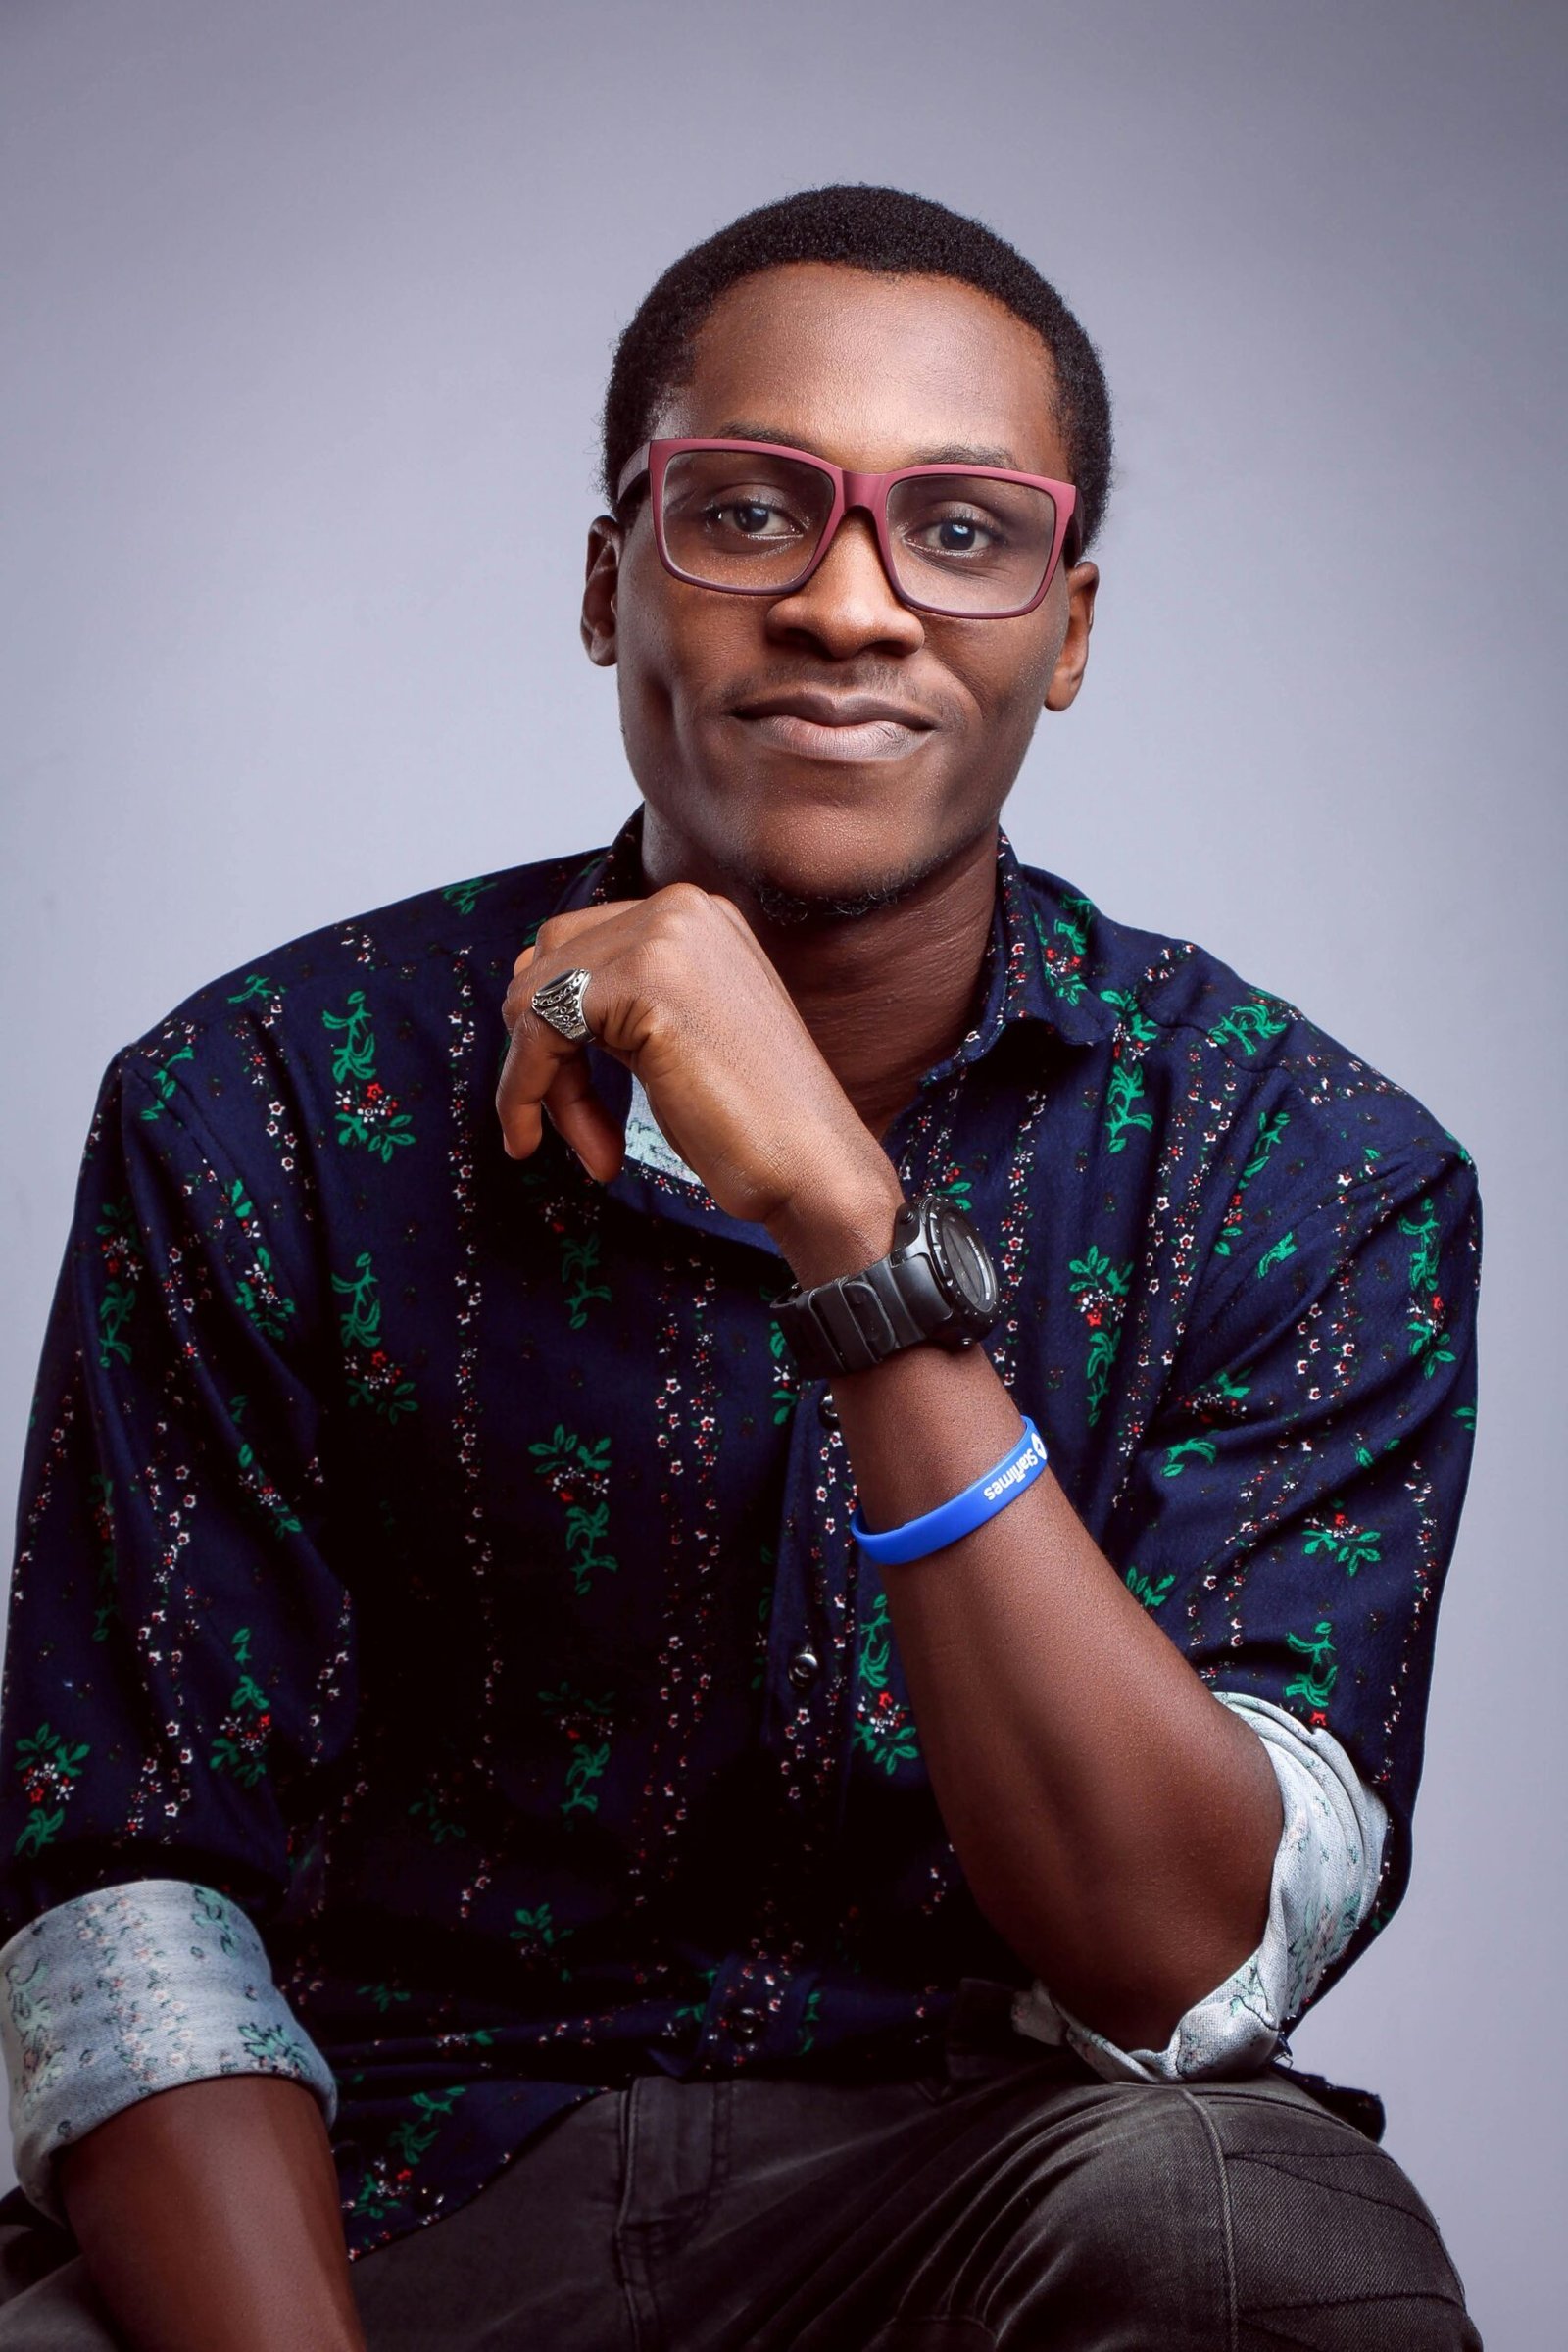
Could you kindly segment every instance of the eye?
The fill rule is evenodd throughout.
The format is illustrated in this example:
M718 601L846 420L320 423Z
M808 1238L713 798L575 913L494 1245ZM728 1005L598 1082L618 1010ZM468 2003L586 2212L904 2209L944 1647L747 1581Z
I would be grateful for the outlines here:
M704 507L702 519L706 527L723 533L732 532L748 538L794 536L803 526L785 508L759 497L742 495L724 500L711 500Z
M911 546L923 553L947 557L973 559L994 554L1005 546L1005 535L993 517L983 515L967 508L953 508L944 513L927 514L905 534Z

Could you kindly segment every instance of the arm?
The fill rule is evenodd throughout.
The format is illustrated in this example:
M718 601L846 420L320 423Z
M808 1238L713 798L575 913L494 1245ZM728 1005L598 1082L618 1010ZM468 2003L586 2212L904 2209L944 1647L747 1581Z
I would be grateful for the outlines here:
M1345 1748L1331 1735L1267 1700L1222 1691L1219 1702L1241 1714L1257 1736L1274 1771L1284 1810L1284 1826L1274 1861L1267 1924L1261 1942L1232 1974L1185 2013L1164 2047L1126 2051L1070 2015L1039 1981L1013 2000L1013 2023L1018 2032L1052 2044L1068 2043L1102 2079L1174 2082L1253 2075L1278 2055L1290 2023L1300 2014L1373 1909L1379 1889L1389 1816L1379 1796L1362 1782Z
M1218 1703L1100 1551L1050 1470L1006 1509L940 1555L882 1573L936 1799L978 1905L1023 1961L1079 2016L1126 2048L1163 2045L1179 2017L1258 1945L1282 1818L1276 1780L1255 1734ZM954 1356L927 1346L833 1384L866 1522L896 1526L958 1493L1004 1454L1019 1433L1018 1409L981 1348ZM899 1198L896 1183L868 1191L861 1215L828 1221L815 1206L778 1236L804 1285L855 1270L885 1250Z
M58 2160L59 2190L95 2285L136 2352L364 2352L344 2250L336 2173L317 2098L299 2084L256 2076L199 2082L147 2098L112 2117Z
M1049 1472L997 1517L940 1555L883 1578L935 1792L975 1899L1018 1954L1086 2023L1126 2047L1165 2043L1179 2019L1259 1946L1283 1819L1278 1788L1261 1743L1143 1608ZM544 1106L593 1175L615 1174L621 1139L592 1092L582 1054L529 1011L533 987L574 965L589 973L582 1008L591 1035L636 1072L664 1136L730 1215L765 1226L804 1285L856 1271L887 1250L900 1195L895 1173L804 1026L777 975L734 907L681 884L637 903L587 908L548 924L519 961L506 1010L514 1042L497 1099L509 1152L523 1157L536 1147ZM1405 1297L1413 1217L1445 1219L1456 1274L1468 1248L1469 1179L1424 1146L1409 1167L1372 1152L1358 1176L1339 1175L1319 1216L1304 1203L1296 1275L1279 1307L1257 1296L1254 1267L1228 1269L1192 1306L1190 1355L1247 1367L1244 1419L1225 1432L1202 1555L1211 1579L1245 1577L1260 1630L1239 1646L1217 1606L1191 1645L1213 1679L1277 1698L1296 1670L1287 1627L1322 1574L1314 1515L1367 1497L1390 1534L1386 1592L1363 1572L1354 1606L1396 1639L1415 1630L1409 1565L1421 1561L1420 1600L1443 1565L1411 1447L1452 1406L1468 1345L1462 1327L1421 1361L1384 1310L1322 1384L1299 1363L1298 1318L1318 1294L1363 1308ZM934 1507L989 1469L1017 1438L1018 1411L988 1359L921 1348L834 1386L864 1514L886 1527ZM1173 1492L1166 1446L1146 1437L1127 1483L1154 1549L1191 1581L1199 1472ZM1260 1503L1236 1510L1246 1462L1259 1471ZM1388 1883L1397 1899L1403 1829Z
M267 1215L178 1093L149 1095L132 1065L111 1077L89 1144L72 1243L46 1344L13 1588L0 1796L0 1905L19 1931L0 1957L0 2027L9 2065L19 2171L32 2202L59 2216L67 2199L113 2309L136 2286L143 2208L162 2207L187 2269L222 2282L232 2244L217 2227L235 2180L261 2186L306 2141L317 2173L332 2079L276 1990L255 1921L274 1914L289 1878L292 1817L347 1743L353 1724L352 1626L346 1592L325 1558L321 1506L309 1468L318 1438L311 1350L319 1315L286 1250L285 1207ZM194 2139L175 2124L204 2109L228 2121ZM252 2302L243 2263L230 2299L238 2327ZM264 2120L265 2138L252 2151L243 2136L250 2115ZM273 2297L292 2292L293 2269L276 2265ZM304 2115L287 2129L265 2122L278 2112ZM210 2199L196 2177L214 2157Z

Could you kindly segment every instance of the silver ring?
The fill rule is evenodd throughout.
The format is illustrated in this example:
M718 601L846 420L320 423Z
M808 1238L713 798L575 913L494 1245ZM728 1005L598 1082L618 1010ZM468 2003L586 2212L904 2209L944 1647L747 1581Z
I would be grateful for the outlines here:
M583 1015L583 1001L591 976L586 969L574 967L536 990L530 1000L530 1009L567 1041L577 1043L589 1039L593 1034Z

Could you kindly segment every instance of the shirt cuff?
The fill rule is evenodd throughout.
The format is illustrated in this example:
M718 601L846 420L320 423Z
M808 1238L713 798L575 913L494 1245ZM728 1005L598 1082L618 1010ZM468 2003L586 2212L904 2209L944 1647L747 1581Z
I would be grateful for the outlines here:
M329 2127L337 2109L332 2073L277 1991L260 1936L245 1913L221 1895L181 1880L142 1880L78 1896L52 1908L13 1936L0 1952L0 2037L10 2082L10 2115L18 2178L29 2202L55 2222L67 2219L52 2179L57 2154L122 2110L157 2092L217 2076L267 2074L294 2079L315 2092Z
M1101 2078L1110 2081L1173 2081L1256 2074L1278 2053L1285 2030L1370 1911L1377 1891L1389 1814L1379 1797L1362 1784L1345 1748L1324 1730L1310 1730L1283 1709L1248 1694L1219 1691L1215 1697L1248 1720L1265 1745L1280 1789L1284 1820L1273 1869L1267 1924L1259 1947L1219 1986L1184 2013L1164 2049L1125 2051L1070 2015L1039 1982L1013 2001L1015 2031L1043 2042L1070 2045Z

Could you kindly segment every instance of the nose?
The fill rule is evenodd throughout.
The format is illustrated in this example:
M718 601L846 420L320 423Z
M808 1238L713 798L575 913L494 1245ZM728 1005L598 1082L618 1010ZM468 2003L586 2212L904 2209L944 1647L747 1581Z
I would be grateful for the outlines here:
M845 659L874 646L896 653L915 652L925 641L921 616L898 599L884 567L872 518L862 510L850 510L844 516L818 566L799 589L768 606L768 633L787 637L806 635L835 659Z

